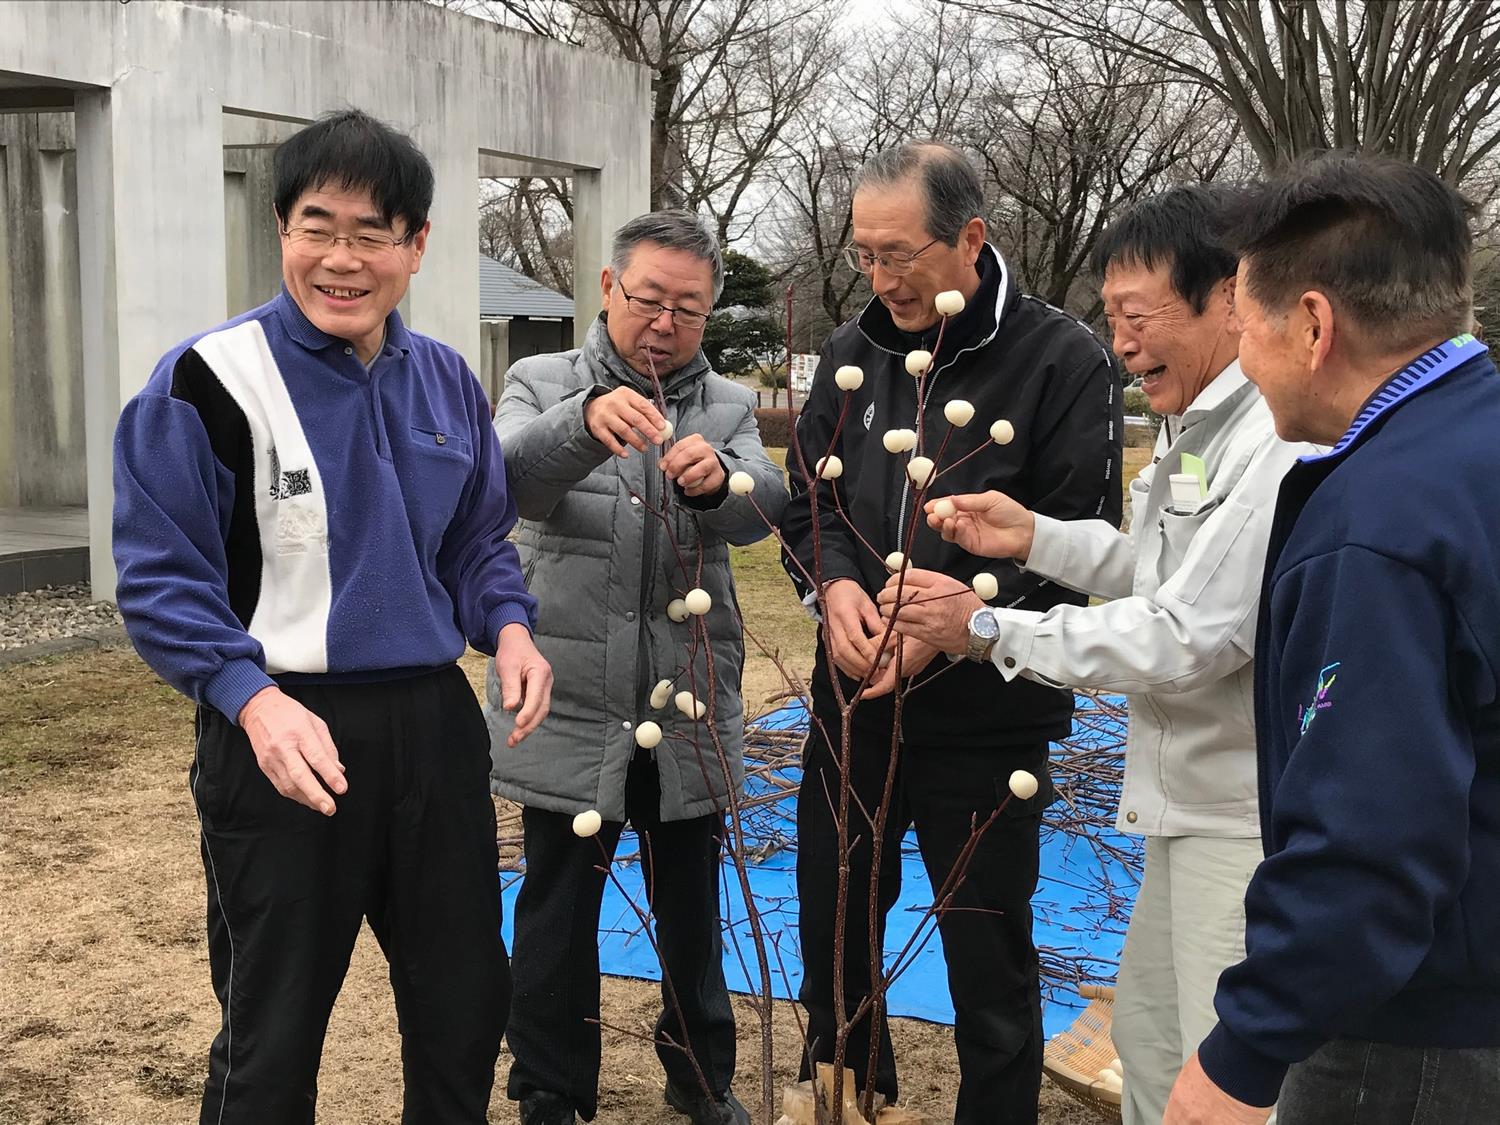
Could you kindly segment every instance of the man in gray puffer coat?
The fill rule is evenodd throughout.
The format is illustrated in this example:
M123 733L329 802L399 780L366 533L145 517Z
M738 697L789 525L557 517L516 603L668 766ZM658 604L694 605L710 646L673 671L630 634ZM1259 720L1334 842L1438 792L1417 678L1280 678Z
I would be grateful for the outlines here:
M598 923L604 880L600 853L611 857L627 818L641 836L641 856L664 972L664 1009L656 1031L668 1102L696 1123L749 1123L749 1115L729 1091L735 1064L734 1023L721 963L718 884L724 808L742 781L743 706L740 691L744 644L727 549L766 536L788 500L783 475L762 449L754 413L755 395L712 372L700 348L703 326L723 286L723 260L713 233L692 213L667 210L633 220L616 233L611 264L602 274L603 311L581 349L523 360L509 371L495 421L520 519L517 538L528 587L540 604L534 639L555 673L550 721L519 745L511 736L518 687L490 677L487 691L496 791L523 804L527 875L516 906L508 1094L519 1101L524 1125L550 1125L595 1117L600 1059ZM707 614L688 613L679 602L691 592L695 610L708 594Z

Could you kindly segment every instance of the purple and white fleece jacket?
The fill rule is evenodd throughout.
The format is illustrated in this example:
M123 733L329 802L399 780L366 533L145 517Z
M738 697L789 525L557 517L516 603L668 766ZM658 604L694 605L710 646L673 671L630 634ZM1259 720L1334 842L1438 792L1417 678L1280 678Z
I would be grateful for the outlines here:
M385 344L368 370L346 342L316 329L284 289L276 299L170 350L122 413L115 435L113 541L118 601L129 635L144 660L179 691L235 720L252 695L276 681L371 681L415 674L456 661L467 644L491 654L505 624L535 622L535 602L526 591L516 549L505 539L517 517L482 388L457 351L406 328L394 311L387 320Z

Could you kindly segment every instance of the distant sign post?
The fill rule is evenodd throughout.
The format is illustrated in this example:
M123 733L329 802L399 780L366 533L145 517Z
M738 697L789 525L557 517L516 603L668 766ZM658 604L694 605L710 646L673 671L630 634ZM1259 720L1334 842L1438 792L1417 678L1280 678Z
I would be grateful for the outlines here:
M805 395L810 391L819 358L816 354L796 353L791 356L790 365L790 386L793 393Z

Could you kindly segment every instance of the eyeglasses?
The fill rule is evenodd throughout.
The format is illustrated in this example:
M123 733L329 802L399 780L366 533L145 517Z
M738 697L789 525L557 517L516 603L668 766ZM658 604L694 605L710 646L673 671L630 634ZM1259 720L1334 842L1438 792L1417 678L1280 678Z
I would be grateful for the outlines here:
M701 329L709 318L709 314L678 308L673 308L656 301L630 295L618 281L616 281L630 311L635 315L648 320L655 320L664 312L671 314L672 320L677 327L689 330Z
M877 263L883 271L893 276L904 276L912 272L917 258L941 239L935 238L918 250L910 253L872 254L852 244L844 248L844 255L850 267L858 272L870 274Z
M328 253L336 243L343 241L355 256L365 259L373 259L386 255L407 242L406 238L398 239L388 235L376 233L363 233L355 235L340 235L322 228L299 226L281 230L292 249L303 256L320 257Z

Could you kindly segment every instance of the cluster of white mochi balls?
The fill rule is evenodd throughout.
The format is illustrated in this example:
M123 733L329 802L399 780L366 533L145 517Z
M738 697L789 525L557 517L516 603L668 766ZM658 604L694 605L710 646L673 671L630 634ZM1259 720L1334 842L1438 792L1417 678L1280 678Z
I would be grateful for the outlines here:
M690 721L702 720L707 706L687 689L673 693L674 681L663 679L656 684L648 699L653 710L664 710L670 701ZM699 587L669 602L665 611L670 620L679 624L691 616L706 616L712 607L712 595ZM881 439L886 450L893 455L914 451L918 436L913 429L888 429ZM1039 786L1036 777L1027 770L1015 770L1008 779L1009 790L1017 799L1026 800L1035 795ZM930 485L937 472L933 460L920 456L909 459L906 471L918 488ZM953 427L963 428L971 422L976 410L969 401L954 399L944 406L944 417ZM649 750L659 745L665 735L659 723L648 720L635 726L635 744ZM589 809L574 816L573 832L584 839L596 835L603 825L598 810ZM835 382L840 391L853 392L863 386L864 372L858 365L843 365L835 373ZM933 302L938 314L952 318L964 309L965 299L959 291L952 290L939 293ZM929 372L934 356L921 349L909 352L904 360L907 372L919 380ZM840 457L830 454L816 462L817 478L836 481L844 472ZM971 585L981 599L987 601L998 595L998 581L992 573L979 573ZM728 477L728 490L735 495L749 495L756 485L752 475L738 470ZM1002 418L990 424L990 440L1003 446L1014 439L1014 427ZM948 519L957 513L951 499L938 499L934 509L938 515ZM907 560L899 550L888 555L884 564L893 571L901 571ZM670 422L663 440L671 435Z
M883 432L882 443L886 451L894 455L913 452L919 437L914 429L894 428ZM927 487L936 476L936 466L930 458L916 455L907 464L908 477L919 487ZM944 417L955 428L964 428L971 422L975 414L975 407L967 400L953 399L944 406ZM907 352L904 363L906 371L915 378L921 379L931 370L933 354L923 348ZM837 369L834 378L837 387L844 392L854 392L863 385L864 375L862 368L856 365L844 365ZM936 310L945 317L954 316L964 308L964 296L955 289L938 294L934 302ZM830 454L818 460L815 473L821 480L836 480L842 475L844 467L840 458ZM1008 420L998 419L989 428L990 439L997 445L1006 445L1015 438L1014 426Z

